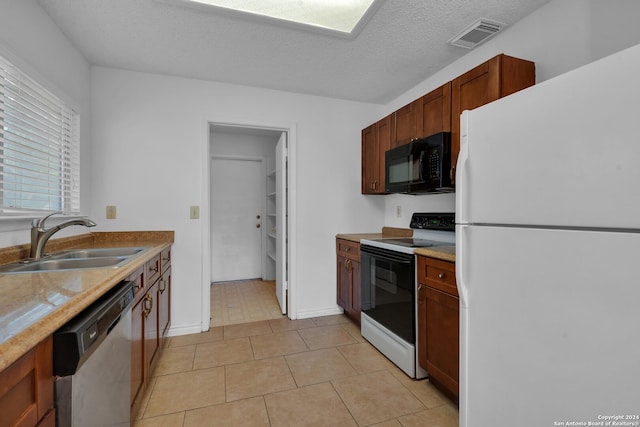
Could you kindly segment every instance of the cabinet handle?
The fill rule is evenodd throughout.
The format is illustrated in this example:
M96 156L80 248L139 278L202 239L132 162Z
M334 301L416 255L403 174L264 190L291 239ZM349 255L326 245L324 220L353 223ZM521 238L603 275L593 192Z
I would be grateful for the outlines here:
M161 278L158 285L158 290L159 288L160 293L164 293L166 286L164 278Z
M155 267L151 267L150 265L149 270L154 272L158 272L158 266L156 263Z
M373 190L376 191L377 189L377 180L374 180L373 186Z
M418 290L419 292L422 288L423 286L420 282L418 285Z
M171 260L171 256L169 255L165 258L164 256L162 259L163 262L169 262Z
M444 279L446 275L444 274L446 273L441 272L438 274L438 278L440 279Z
M345 262L345 267L347 271L351 271L352 267L351 265L351 261L350 259L346 259Z
M153 297L148 293L147 293L144 298L145 298L145 304L144 317L147 318L151 312L153 307Z

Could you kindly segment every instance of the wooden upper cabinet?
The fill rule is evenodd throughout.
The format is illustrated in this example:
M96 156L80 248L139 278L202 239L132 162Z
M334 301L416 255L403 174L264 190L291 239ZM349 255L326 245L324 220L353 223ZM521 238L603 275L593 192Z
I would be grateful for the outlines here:
M406 144L419 137L420 137L419 127L420 117L422 115L420 98L401 108L394 113L395 117L395 124L391 138L390 147L393 148Z
M426 137L444 131L450 131L451 127L451 83L449 82L396 111L394 114L395 120L390 147L394 148L398 146L406 144L414 140Z
M423 96L418 100L419 104L418 110L420 113L420 119L417 124L418 128L418 133L420 137L426 137L438 133L451 131L451 81Z
M533 62L500 54L484 63L477 66L452 81L451 92L452 172L452 180L455 181L455 169L460 146L460 115L465 110L470 110L486 104L535 84L535 66Z
M392 113L383 119L362 131L362 194L384 194L385 178L385 151L421 138L443 132L451 132L451 168L450 173L452 184L455 184L455 170L460 147L460 116L463 110L470 110L486 104L535 84L535 66L533 62L500 54Z
M385 194L385 153L390 147L390 142L393 119L391 114L376 123L362 130L362 194Z
M374 124L362 130L362 188L361 190L362 194L371 194L373 191L373 184L375 180L379 178L379 152L376 131L376 124Z

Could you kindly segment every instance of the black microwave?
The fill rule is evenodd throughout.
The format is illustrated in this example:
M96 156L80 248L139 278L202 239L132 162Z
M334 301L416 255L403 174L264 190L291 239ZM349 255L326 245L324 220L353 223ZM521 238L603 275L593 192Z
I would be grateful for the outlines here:
M454 191L450 174L451 166L451 134L447 132L441 132L386 151L385 156L385 192L390 193L416 194L427 193L441 193Z

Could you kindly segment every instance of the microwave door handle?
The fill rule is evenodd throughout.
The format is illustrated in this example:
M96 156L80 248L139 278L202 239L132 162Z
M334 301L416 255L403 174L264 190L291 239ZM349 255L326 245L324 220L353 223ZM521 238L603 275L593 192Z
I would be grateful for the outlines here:
M424 172L425 163L424 160L425 152L424 150L420 152L419 171L419 177L421 182L422 182L426 181L425 177L423 172Z

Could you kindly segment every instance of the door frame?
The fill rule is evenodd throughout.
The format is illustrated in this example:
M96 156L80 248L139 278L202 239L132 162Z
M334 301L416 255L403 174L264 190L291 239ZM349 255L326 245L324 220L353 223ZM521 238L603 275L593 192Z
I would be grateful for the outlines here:
M202 238L200 251L202 268L200 273L201 281L201 331L208 331L210 327L210 317L211 313L210 300L211 256L210 228L211 220L210 197L211 162L210 157L210 126L233 126L243 128L273 130L287 133L287 208L287 233L288 237L287 254L288 262L286 267L288 280L288 288L287 297L288 311L287 316L293 320L297 319L297 212L296 200L297 196L297 166L296 162L297 136L296 123L265 123L247 122L227 119L204 117L200 118L202 173L201 204L201 216L200 225Z
M260 243L261 243L260 260L261 277L264 277L266 272L266 258L265 254L266 248L266 235L265 228L263 223L266 215L266 185L263 179L263 186L261 186L260 220L261 224ZM260 166L260 173L263 178L266 178L266 159L263 157L250 156L232 155L223 155L213 154L210 156L209 169L214 159L221 160L229 160L244 161L259 162ZM210 248L213 248L213 242L210 240ZM210 224L213 219L213 215L210 215ZM211 274L212 270L210 268L210 280L212 280ZM209 206L210 208L212 200L210 198ZM210 193L210 197L214 196Z

